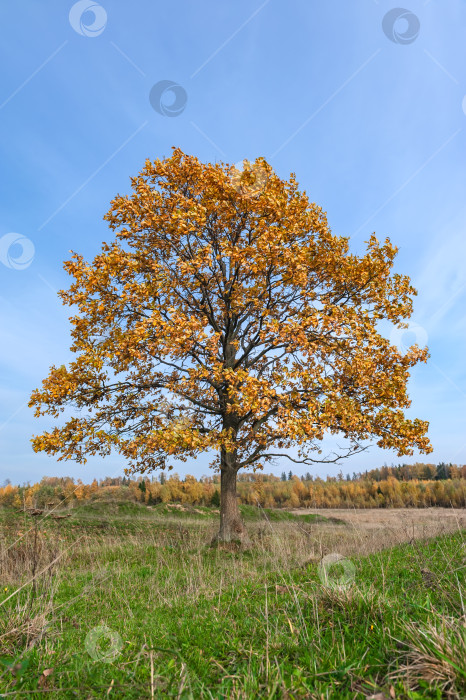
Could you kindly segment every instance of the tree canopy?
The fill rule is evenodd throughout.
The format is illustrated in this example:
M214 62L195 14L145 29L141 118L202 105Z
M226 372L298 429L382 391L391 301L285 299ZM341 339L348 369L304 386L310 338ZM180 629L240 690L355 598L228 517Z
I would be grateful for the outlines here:
M75 360L67 366L52 367L41 388L33 392L30 403L37 415L49 414L56 418L68 406L73 414L62 426L33 437L33 448L85 463L87 454L108 455L114 448L128 460L128 473L171 467L170 459L185 460L209 449L218 453L211 465L227 473L260 466L279 455L303 464L337 459L363 449L366 439L403 455L431 451L425 420L408 419L403 412L411 404L406 390L410 367L428 358L427 348L412 346L404 355L377 330L381 319L406 328L415 292L407 276L391 273L397 249L387 238L382 244L371 234L365 254L358 256L349 251L349 238L331 234L325 213L301 191L293 173L287 181L278 177L263 157L245 165L243 172L225 163L206 164L176 148L170 158L147 162L140 174L131 179L133 194L116 196L105 218L116 235L89 264L76 252L64 267L74 279L69 289L59 292L63 302L78 309L71 319ZM327 433L346 438L345 448L322 457L321 441ZM286 451L297 448L294 458Z

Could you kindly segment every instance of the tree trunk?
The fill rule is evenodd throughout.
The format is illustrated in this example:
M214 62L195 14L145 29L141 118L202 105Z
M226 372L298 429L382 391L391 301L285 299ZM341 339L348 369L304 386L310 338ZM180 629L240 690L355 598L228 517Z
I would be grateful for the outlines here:
M227 543L237 543L246 547L250 545L250 540L241 517L238 505L236 489L237 470L235 466L236 456L234 453L227 453L222 447L221 454L221 481L220 504L220 527L219 531L212 540L212 544Z
M234 449L228 453L223 445L220 450L221 474L220 509L220 530L213 539L211 544L235 543L245 547L250 546L250 541L240 514L236 492L236 482L238 469L237 464L237 450ZM223 429L231 432L231 436L235 442L239 423L237 413L227 410L228 398L228 380L220 391L221 404L226 408L223 417ZM236 351L235 345L231 342L231 329L225 330L226 336L224 350L225 368L234 368Z

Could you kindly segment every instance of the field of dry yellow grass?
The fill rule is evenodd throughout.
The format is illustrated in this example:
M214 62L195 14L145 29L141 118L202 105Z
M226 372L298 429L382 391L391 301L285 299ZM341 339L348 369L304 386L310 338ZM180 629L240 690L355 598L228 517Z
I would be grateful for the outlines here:
M466 528L466 508L406 508L330 509L293 509L289 511L295 515L314 514L329 518L336 518L346 524L345 528L329 523L322 522L314 525L314 535L326 549L336 547L346 554L366 554L407 542L454 532Z

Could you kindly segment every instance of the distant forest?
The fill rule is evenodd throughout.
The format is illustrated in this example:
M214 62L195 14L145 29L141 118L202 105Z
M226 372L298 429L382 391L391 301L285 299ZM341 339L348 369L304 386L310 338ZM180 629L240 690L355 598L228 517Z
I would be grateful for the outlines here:
M238 494L240 503L270 508L279 507L329 508L416 507L466 507L466 465L414 463L380 468L344 476L342 472L336 477L319 478L307 473L300 477L290 472L282 472L280 477L259 472L238 474ZM69 477L44 477L39 483L14 486L7 480L0 489L0 505L12 506L18 509L62 507L85 501L106 500L129 501L155 505L161 503L175 503L218 506L220 502L220 474L198 478L188 475L182 479L175 473L168 477L163 471L148 478L109 477L87 484Z

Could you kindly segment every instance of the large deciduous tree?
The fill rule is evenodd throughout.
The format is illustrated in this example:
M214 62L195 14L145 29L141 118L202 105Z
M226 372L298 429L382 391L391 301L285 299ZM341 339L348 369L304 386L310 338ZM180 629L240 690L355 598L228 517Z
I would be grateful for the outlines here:
M238 469L262 467L265 461L281 457L303 464L336 460L365 449L364 442L376 438L378 447L396 449L398 456L431 451L426 421L406 419L403 409L411 405L406 391L410 368L428 357L427 350L412 346L404 355L379 332L381 319L406 329L415 292L408 277L391 272L397 249L387 238L382 245L372 234L362 257L349 252L348 238L332 235L324 212L301 191L293 174L288 181L279 178L264 159L245 164L242 171L222 163L205 164L175 148L170 158L149 162L132 182L133 194L115 197L105 218L116 235L89 264L77 253L64 266L74 280L68 290L59 292L64 303L78 308L71 320L75 360L67 366L52 367L42 386L31 394L30 406L36 406L36 415L49 414L56 418L69 406L73 413L63 426L33 437L33 448L84 464L86 454L106 456L115 449L128 460L127 474L169 467L170 458L184 460L211 449L218 455L210 466L221 470L220 541L248 541L237 503L236 482ZM323 457L321 442L327 433L347 438L343 448Z

